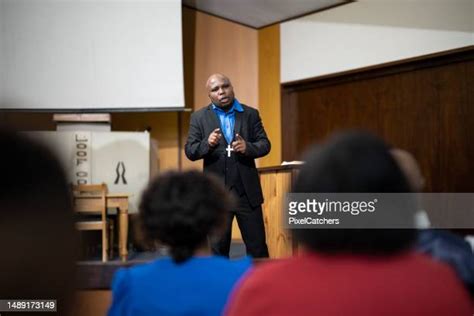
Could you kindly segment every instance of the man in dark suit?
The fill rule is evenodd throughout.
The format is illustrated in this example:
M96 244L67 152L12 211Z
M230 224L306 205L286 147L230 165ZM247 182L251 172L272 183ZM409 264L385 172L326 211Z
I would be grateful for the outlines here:
M221 74L214 74L208 80L206 85L211 102L208 106L192 114L188 138L185 147L186 156L191 160L204 159L204 172L214 173L224 180L227 189L231 191L237 199L238 205L237 209L229 211L229 220L225 231L220 240L214 242L212 246L213 252L220 255L228 256L231 242L232 220L236 217L248 254L254 257L268 257L268 251L265 239L265 231L262 213L263 196L254 159L264 156L269 153L271 146L264 129L257 110L238 102L234 95L233 87L229 79Z

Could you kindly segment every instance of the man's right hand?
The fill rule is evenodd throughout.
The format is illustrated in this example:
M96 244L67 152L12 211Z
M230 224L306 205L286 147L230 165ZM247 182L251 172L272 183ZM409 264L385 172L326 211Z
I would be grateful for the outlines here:
M222 136L221 131L220 133L220 128L216 128L213 132L212 131L208 138L208 143L210 147L214 147L217 146Z

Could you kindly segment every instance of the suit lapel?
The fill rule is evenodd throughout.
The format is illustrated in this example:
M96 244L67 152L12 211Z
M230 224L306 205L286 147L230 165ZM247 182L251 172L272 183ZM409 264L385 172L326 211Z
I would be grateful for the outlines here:
M221 128L219 119L218 118L216 114L212 108L212 105L209 105L207 109L207 113L208 121L209 121L212 128L213 131L216 128Z
M240 136L241 132L242 120L243 120L242 115L243 117L243 112L241 112L235 111L235 116L234 133L234 138L236 133L237 135L237 132Z
M212 104L210 104L207 109L207 119L208 123L211 127L211 133L214 129L218 128L221 128L220 121L217 115L212 108ZM220 141L220 144L225 146L227 144L225 138L226 137L222 137Z

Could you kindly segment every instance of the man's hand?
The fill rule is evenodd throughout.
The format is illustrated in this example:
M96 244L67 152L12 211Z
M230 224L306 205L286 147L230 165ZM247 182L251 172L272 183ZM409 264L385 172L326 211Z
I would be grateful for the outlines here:
M245 154L246 150L246 143L244 139L238 134L236 134L235 140L236 141L232 142L232 147L234 151L243 154Z
M214 147L217 146L222 136L221 131L220 133L220 128L216 128L213 132L212 131L208 138L208 143L210 147Z

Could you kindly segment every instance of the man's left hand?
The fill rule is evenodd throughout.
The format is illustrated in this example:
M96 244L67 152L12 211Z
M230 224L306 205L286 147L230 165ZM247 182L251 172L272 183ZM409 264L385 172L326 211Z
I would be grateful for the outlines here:
M245 154L246 150L246 143L244 139L238 134L236 134L235 140L236 141L232 142L232 147L234 151L243 154Z

